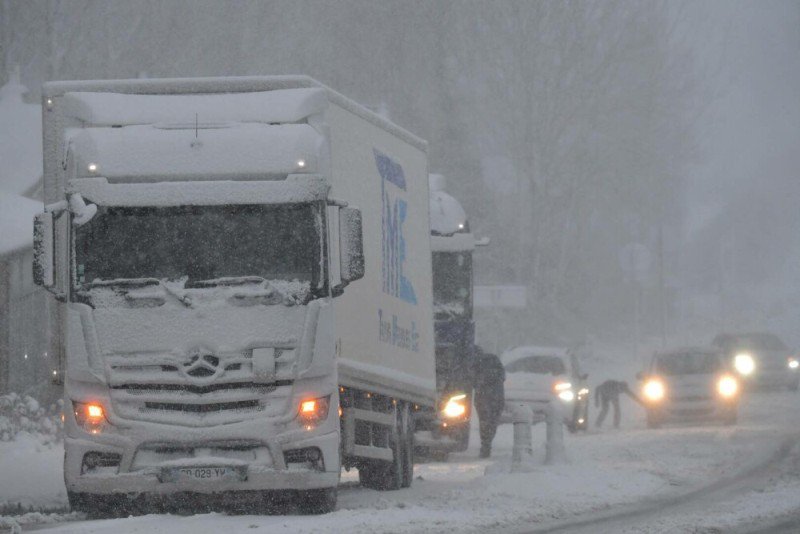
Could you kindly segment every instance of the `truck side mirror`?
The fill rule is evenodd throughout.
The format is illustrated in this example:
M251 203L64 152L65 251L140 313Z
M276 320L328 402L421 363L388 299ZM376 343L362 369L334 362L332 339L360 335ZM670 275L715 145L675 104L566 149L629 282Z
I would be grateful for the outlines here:
M34 219L34 240L33 277L34 283L46 289L51 292L56 293L55 287L54 264L54 220L52 212L44 212L36 215Z
M339 210L340 268L340 277L344 284L360 279L364 276L365 270L363 247L362 218L361 210L354 208L344 207Z

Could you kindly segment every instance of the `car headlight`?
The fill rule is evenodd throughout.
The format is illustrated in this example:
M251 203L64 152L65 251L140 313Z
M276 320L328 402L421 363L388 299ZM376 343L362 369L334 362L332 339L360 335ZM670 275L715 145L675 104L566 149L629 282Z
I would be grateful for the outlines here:
M720 378L717 384L717 390L720 395L725 398L731 398L735 396L738 392L738 383L736 379L730 376L724 376Z
M445 404L441 412L444 417L450 419L455 419L465 417L467 412L467 395L462 393L450 397Z
M746 353L740 353L735 356L734 361L734 367L741 375L746 376L752 374L755 369L755 362L753 358L750 354Z
M665 389L664 385L660 380L656 379L651 379L644 384L643 389L643 393L647 400L656 402L662 400L665 395Z
M575 396L572 390L572 384L568 382L564 381L558 381L553 384L553 390L556 395L562 400L568 402L573 401Z
M800 368L800 363L797 359L789 357L787 364L788 368L792 370L797 370L799 366Z

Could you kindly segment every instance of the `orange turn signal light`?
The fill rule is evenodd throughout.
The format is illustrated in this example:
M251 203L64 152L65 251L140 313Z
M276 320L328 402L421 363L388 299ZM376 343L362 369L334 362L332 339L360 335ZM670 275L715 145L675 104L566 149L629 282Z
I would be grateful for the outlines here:
M324 397L320 398L303 400L300 404L298 416L304 426L309 429L323 421L327 418L329 407L329 397Z

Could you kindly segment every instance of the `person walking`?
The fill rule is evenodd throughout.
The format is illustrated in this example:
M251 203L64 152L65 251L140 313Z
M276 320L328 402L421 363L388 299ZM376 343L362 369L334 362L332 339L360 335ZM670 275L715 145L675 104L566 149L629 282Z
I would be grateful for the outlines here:
M595 388L595 407L601 406L601 410L596 421L596 428L601 427L607 415L610 405L613 405L614 411L613 422L614 428L619 428L621 419L621 413L619 401L619 396L624 393L633 399L636 403L643 404L640 398L634 393L630 389L627 382L614 380L607 380Z
M476 345L473 363L473 373L474 402L479 421L479 431L481 443L480 458L488 458L491 454L491 447L505 403L504 383L505 379L505 371L497 355L485 352Z

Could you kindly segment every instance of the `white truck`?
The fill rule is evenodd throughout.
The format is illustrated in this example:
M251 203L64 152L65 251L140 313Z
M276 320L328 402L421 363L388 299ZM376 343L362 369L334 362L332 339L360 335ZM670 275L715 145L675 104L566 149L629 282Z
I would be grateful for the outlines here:
M166 497L190 494L213 502L258 503L278 493L293 496L302 510L317 514L334 508L341 467L357 467L361 484L382 490L410 486L413 476L414 411L436 410L436 397L426 143L308 77L261 77L56 82L43 86L45 210L34 220L34 278L59 300L60 365L53 374L65 382L65 481L72 508L99 515L175 500Z

